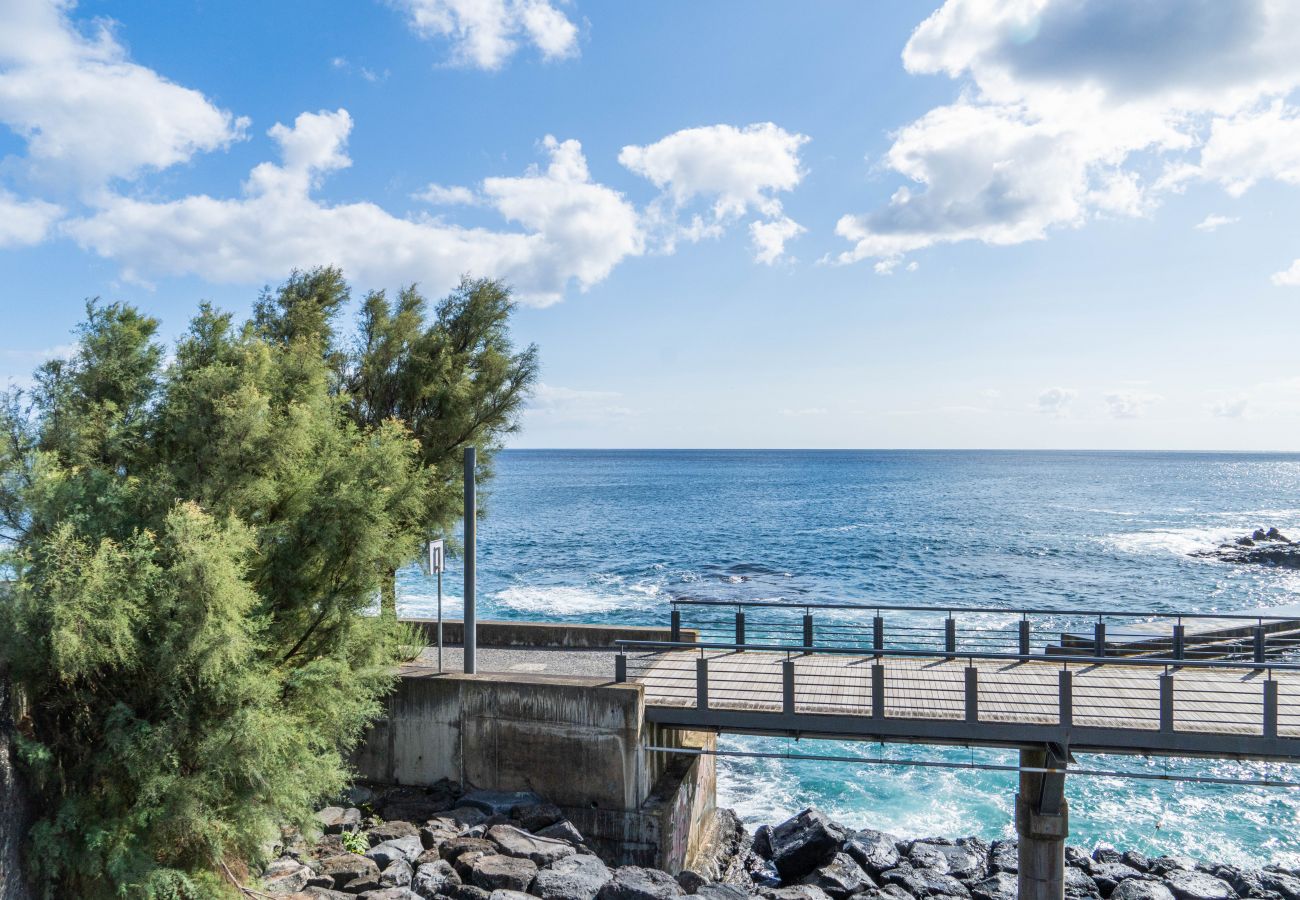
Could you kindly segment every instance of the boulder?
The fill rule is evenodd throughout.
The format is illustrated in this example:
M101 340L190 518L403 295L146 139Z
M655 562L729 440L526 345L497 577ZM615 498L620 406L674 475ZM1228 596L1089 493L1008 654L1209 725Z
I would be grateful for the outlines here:
M694 892L694 896L708 900L748 900L750 895L742 889L735 885L718 883L710 883L704 885Z
M1120 861L1129 866L1141 872L1148 872L1150 869L1150 861L1148 857L1141 853L1133 850L1123 852Z
M437 849L430 849L425 850L411 862L412 868L417 869L422 865L437 861L441 858Z
M770 859L772 855L771 840L771 835L772 829L770 825L764 824L755 829L752 845L752 850L764 859Z
M1110 846L1103 845L1095 848L1092 852L1091 857L1094 862L1105 864L1112 864L1122 862L1122 856L1121 852Z
M831 861L815 870L804 878L804 883L818 887L837 900L841 900L861 891L875 888L876 884L862 867L848 854L841 852L835 854Z
M679 884L668 874L659 870L628 866L622 866L613 871L612 878L600 890L597 896L599 900L665 900L686 895Z
M510 813L511 818L515 820L527 831L535 833L544 828L562 820L564 816L562 811L555 804L547 803L533 803L515 807Z
M451 887L447 892L447 896L453 900L490 900L491 892L477 886L466 884L462 884Z
M378 867L382 870L395 860L403 860L411 863L425 851L418 833L403 837L397 838L372 846L365 856L375 861Z
M986 860L987 848L977 845L947 844L930 841L917 841L912 844L908 856L909 860L915 868L928 870L943 874L949 874L960 880L979 880L985 876L987 868Z
M1018 880L1017 875L1002 871L970 886L970 895L977 900L1016 900L1018 889Z
M270 894L291 894L304 891L315 874L313 870L295 860L278 860L270 865L262 876L264 890Z
M471 884L473 877L473 868L477 861L486 856L498 855L495 850L490 851L476 850L468 850L458 855L452 865L462 883Z
M362 900L409 900L417 895L413 894L409 889L402 887L395 887L393 888L383 888L376 890L371 890L359 895ZM345 894L344 896L351 897Z
M395 839L417 836L420 830L412 823L405 821L388 821L372 827L366 831L366 836L372 847Z
M410 886L413 880L414 874L411 864L404 859L398 859L393 861L380 872L380 885L387 888L406 888Z
M768 887L778 887L781 883L780 874L770 859L766 859L752 852L747 854L744 860L744 870L750 881L759 886Z
M359 829L361 821L361 814L358 808L327 807L317 812L317 818L326 834L339 834L346 831L353 832Z
M599 858L589 854L579 854L560 859L538 872L531 888L531 892L544 900L592 900L612 877L612 873Z
M526 893L510 890L495 890L489 896L489 900L534 900L533 896Z
M445 860L439 860L435 862L419 866L416 870L412 886L413 891L421 897L431 900L441 894L445 894L451 887L460 883L460 878L449 863Z
M998 840L991 845L989 858L991 870L995 873L1002 872L1013 874L1018 873L1018 842L1014 840Z
M464 837L457 837L443 843L439 849L441 858L454 864L458 857L465 853L475 851L488 854L497 852L498 846L494 843L484 838Z
M1277 871L1266 870L1259 873L1258 877L1260 885L1263 890L1274 892L1287 900L1300 900L1300 880L1293 875Z
M1140 878L1142 874L1133 868L1118 862L1107 863L1095 862L1089 873L1103 894L1109 896L1110 892L1122 881L1132 878Z
M896 845L897 839L892 835L868 829L864 829L854 833L843 845L844 852L848 853L852 858L870 874L877 875L898 865L900 858Z
M1233 900L1237 895L1231 886L1224 880L1204 872L1179 870L1167 874L1164 879L1166 885L1179 900Z
M497 814L509 816L516 807L523 807L544 804L543 798L531 791L509 792L505 791L477 790L466 794L460 798L460 804L464 807L472 807L478 809L488 816Z
M801 879L813 869L830 858L849 837L847 830L832 821L823 813L814 809L807 809L794 817L773 828L769 838L772 853L771 858L782 878L788 881Z
M341 886L341 890L350 894L360 894L372 891L378 891L384 887L379 880L378 874L366 874L354 878Z
M1086 872L1090 871L1093 864L1092 858L1080 847L1073 845L1067 845L1064 849L1065 865L1081 869Z
M904 890L896 885L889 884L884 885L873 891L866 891L853 900L913 900L912 896Z
M530 860L538 866L546 866L577 851L567 842L534 835L510 825L496 825L487 832L486 838L499 847L501 852L506 855Z
M1265 536L1267 540L1272 541L1288 543L1292 543L1292 541L1284 535L1275 527L1270 527L1266 533Z
M1174 900L1173 895L1168 888L1159 882L1136 879L1129 879L1120 883L1110 895L1110 900Z
M470 806L459 806L446 813L445 818L452 823L457 830L470 828L480 825L488 819L489 814L476 807Z
M501 854L479 856L470 866L472 884L489 891L504 890L526 891L537 874L537 866L532 860Z
M539 837L566 842L576 847L585 843L582 835L572 823L567 820L562 820L536 831L535 834Z
M760 895L771 900L829 900L828 895L817 886L800 884L781 888L765 889Z
M907 862L903 862L896 868L882 873L880 878L884 883L896 885L916 897L944 896L953 897L967 897L971 894L958 880L949 875L932 870L919 869Z
M1088 898L1097 898L1101 896L1100 889L1091 876L1080 868L1066 866L1064 877L1064 889L1065 897L1069 900L1088 900Z
M371 877L375 878L375 886L378 887L379 868L373 860L356 854L347 853L323 858L319 864L319 873L332 879L336 889L343 889L345 885L359 878Z
M678 873L676 877L677 882L688 895L692 895L696 893L698 889L710 883L709 879L699 873L689 869L685 869Z

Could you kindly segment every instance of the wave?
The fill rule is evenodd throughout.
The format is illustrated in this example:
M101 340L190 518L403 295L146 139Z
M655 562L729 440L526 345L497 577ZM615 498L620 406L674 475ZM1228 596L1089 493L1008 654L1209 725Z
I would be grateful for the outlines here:
M1187 557L1195 551L1210 549L1231 541L1243 534L1243 526L1215 526L1205 527L1169 528L1111 534L1100 539L1103 543L1118 551L1134 554L1166 553Z
M560 586L516 586L499 591L491 599L497 605L517 612L532 613L543 613L556 616L571 616L595 613L606 613L644 605L647 598L654 597L658 592L657 586L634 586L629 593L616 593L602 592L584 587Z

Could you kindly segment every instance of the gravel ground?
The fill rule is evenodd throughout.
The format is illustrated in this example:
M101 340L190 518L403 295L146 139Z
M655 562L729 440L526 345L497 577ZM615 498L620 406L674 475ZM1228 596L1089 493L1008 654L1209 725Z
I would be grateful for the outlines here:
M600 650L533 649L511 649L479 648L477 652L477 666L479 673L520 673L571 676L589 676L614 679L614 651ZM449 672L463 672L462 648L456 646L443 649L443 669ZM427 646L415 663L424 666L437 666L437 649Z

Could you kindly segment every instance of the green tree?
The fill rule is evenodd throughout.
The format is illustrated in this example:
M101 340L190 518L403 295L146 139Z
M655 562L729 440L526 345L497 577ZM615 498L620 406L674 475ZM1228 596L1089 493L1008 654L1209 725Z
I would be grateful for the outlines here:
M401 291L394 302L382 292L369 293L362 306L356 343L345 363L340 380L348 395L350 412L358 427L369 430L391 420L405 424L418 443L421 463L429 471L433 485L413 527L425 529L430 536L447 532L460 513L463 496L463 448L477 446L480 479L491 478L493 458L507 435L518 430L520 413L538 375L537 348L532 345L517 351L510 340L509 320L514 308L509 289L498 280L465 280L429 314L429 304L413 285ZM396 616L395 569L384 574L383 608L388 615Z
M20 752L40 811L31 835L32 872L43 897L187 898L221 896L225 862L254 859L282 822L305 824L315 803L341 789L348 777L347 756L391 688L398 635L390 619L365 615L389 573L417 555L434 494L446 489L422 442L398 417L361 421L341 379L347 365L332 326L348 295L337 271L321 270L295 277L259 302L252 321L242 326L205 305L167 363L154 320L122 304L89 304L74 358L44 365L30 394L9 394L0 410L0 524L6 580L0 598L0 670L7 666L25 702Z

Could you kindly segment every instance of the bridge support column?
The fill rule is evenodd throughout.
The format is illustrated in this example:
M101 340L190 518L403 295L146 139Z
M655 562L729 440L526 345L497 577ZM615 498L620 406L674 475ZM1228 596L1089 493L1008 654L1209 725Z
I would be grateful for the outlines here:
M1064 900L1064 848L1068 830L1068 809L1064 794L1064 775L1021 771L1015 803L1015 820L1018 839L1018 900ZM1020 750L1020 767L1065 769L1067 754L1054 748Z

